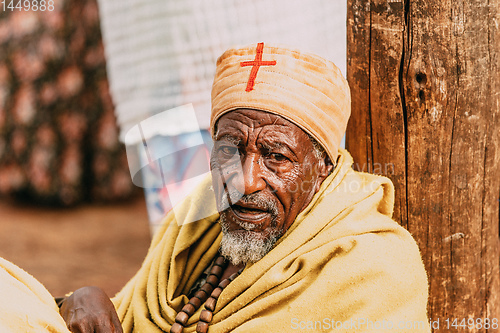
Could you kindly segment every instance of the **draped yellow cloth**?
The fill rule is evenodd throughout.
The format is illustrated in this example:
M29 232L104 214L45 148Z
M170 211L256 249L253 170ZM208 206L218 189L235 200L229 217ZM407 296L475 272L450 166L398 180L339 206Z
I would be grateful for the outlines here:
M300 213L294 223L271 251L257 263L247 265L242 273L220 295L208 333L227 332L292 332L296 331L375 332L430 332L426 315L428 291L427 278L416 243L408 232L391 219L394 200L392 183L386 178L370 174L354 172L351 168L352 160L347 151L341 150L337 166L332 174L326 179L308 207ZM125 332L168 332L177 313L189 301L185 295L216 255L221 235L210 178L205 180L195 192L182 203L176 214L168 214L162 228L154 238L143 265L136 275L113 300L115 304ZM201 308L188 321L183 332L194 332ZM201 211L207 218L179 226L177 222L194 214L199 217Z
M59 314L59 310L53 298L43 285L25 271L15 265L0 257L0 332L5 333L22 333L26 332L33 333L49 332L56 333L69 333L65 323Z

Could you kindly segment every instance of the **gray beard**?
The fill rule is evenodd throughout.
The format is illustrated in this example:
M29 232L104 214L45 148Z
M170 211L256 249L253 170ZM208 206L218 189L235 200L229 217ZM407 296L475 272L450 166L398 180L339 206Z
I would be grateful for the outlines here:
M266 238L260 233L254 232L249 230L229 231L225 212L220 213L220 222L223 234L219 250L221 255L228 259L232 264L236 266L242 263L245 264L248 262L256 262L263 258L273 247L276 242L282 235L277 229L273 228ZM243 224L242 227L246 228Z

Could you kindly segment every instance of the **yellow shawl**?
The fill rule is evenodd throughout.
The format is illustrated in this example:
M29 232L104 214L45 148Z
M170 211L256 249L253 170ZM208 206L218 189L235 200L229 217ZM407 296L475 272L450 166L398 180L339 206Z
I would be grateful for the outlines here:
M59 314L59 310L53 298L43 285L30 275L20 268L4 259L0 257L0 332L5 333L22 333L26 332L35 333L42 332L65 333L69 333L65 323Z
M355 172L351 169L352 159L346 151L340 151L339 163L333 173L326 179L308 207L304 210L274 248L260 261L247 267L220 295L208 333L227 332L287 332L302 331L377 332L430 332L426 318L427 290L427 278L416 243L407 231L391 219L394 199L392 182L384 177ZM178 311L188 302L186 294L217 253L221 237L210 179L206 181L172 213L166 216L162 229L155 236L143 265L136 275L113 300L115 304L125 332L168 332ZM188 321L183 332L194 332L202 306ZM176 222L194 215L200 217L200 210L207 218L180 226Z

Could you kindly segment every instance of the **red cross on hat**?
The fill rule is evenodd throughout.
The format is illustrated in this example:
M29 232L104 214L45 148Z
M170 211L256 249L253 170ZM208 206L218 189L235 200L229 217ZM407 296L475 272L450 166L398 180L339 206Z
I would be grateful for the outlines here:
M240 63L241 67L252 66L249 78L245 91L252 91L254 86L256 77L260 66L272 66L276 65L276 60L268 61L262 61L262 58L264 43L260 42L257 46L255 59L252 61L245 61Z

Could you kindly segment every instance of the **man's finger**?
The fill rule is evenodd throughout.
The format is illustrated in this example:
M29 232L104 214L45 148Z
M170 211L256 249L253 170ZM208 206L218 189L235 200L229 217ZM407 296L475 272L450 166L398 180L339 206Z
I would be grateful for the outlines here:
M78 318L78 316L74 313L71 318L67 325L68 329L73 333L94 333L94 329L93 329L91 324L87 318Z
M123 333L121 326L121 324L118 319L116 313L109 313L105 314L101 314L94 320L93 327L95 333Z

